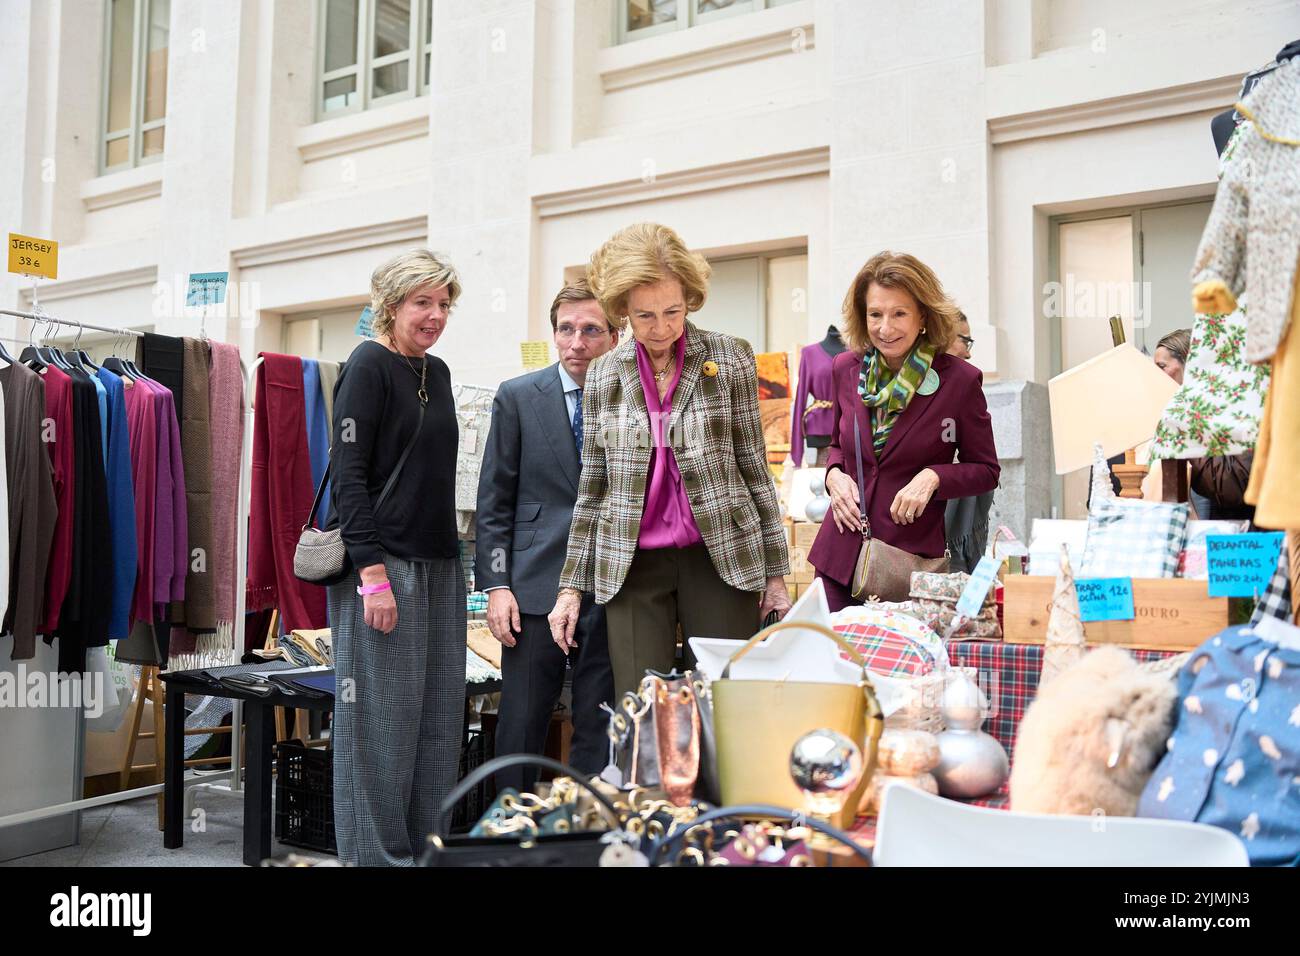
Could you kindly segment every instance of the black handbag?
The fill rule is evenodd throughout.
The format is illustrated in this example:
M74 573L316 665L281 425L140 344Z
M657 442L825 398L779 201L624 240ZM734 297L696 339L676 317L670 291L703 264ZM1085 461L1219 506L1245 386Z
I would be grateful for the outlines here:
M474 770L452 790L440 806L420 862L423 867L596 867L608 843L605 838L609 832L621 830L620 813L606 796L594 788L580 772L555 760L531 754L512 754L493 759ZM591 796L610 822L610 830L588 830L546 834L522 833L517 836L489 837L451 836L449 832L453 813L457 805L479 785L501 771L518 766L536 766L570 778Z
M847 847L867 865L871 865L872 859L870 852L857 843L847 832L812 817L808 817L791 810L769 805L753 804L717 808L700 815L690 829L680 829L655 842L646 852L650 866L666 865L665 855L674 849L695 828L714 824L718 821L729 819L751 819L758 818L770 820L783 819L792 820L800 816L799 824L828 836Z

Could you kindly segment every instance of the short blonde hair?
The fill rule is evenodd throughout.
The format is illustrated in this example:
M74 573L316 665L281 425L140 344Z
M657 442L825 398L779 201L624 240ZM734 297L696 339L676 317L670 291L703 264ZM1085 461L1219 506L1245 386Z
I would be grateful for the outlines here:
M588 283L612 324L619 329L625 326L628 313L628 294L636 287L657 282L671 275L682 283L687 313L698 311L706 300L711 267L703 256L690 251L677 233L669 227L653 223L636 223L617 232L593 254L587 275Z
M882 251L867 261L855 277L844 300L843 309L845 338L850 347L861 355L872 348L866 319L866 294L872 282L888 288L905 291L915 299L920 307L925 339L933 345L938 353L945 352L955 337L960 312L956 305L945 293L935 273L921 261L910 254Z
M453 266L438 254L426 249L414 249L400 254L377 267L371 275L371 295L372 327L375 338L390 333L396 311L411 292L421 287L430 286L436 288L447 287L450 303L454 306L461 292L459 277Z

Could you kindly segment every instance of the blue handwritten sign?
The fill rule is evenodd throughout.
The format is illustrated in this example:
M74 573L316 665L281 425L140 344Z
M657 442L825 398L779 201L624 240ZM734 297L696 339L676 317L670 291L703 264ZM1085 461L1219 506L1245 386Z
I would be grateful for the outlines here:
M229 272L211 272L209 273L193 273L189 275L186 306L204 306L214 304L219 304L225 301Z
M996 576L1001 561L985 555L974 568L956 606L958 614L968 618L974 618L979 614L991 585Z
M371 309L367 306L362 311L355 328L355 334L360 337L365 338L373 338L373 314Z
M1283 532L1258 532L1227 535L1208 535L1206 539L1208 576L1208 592L1210 597L1255 597L1263 595L1277 566L1283 538Z
M1134 602L1131 578L1076 578L1076 586L1082 622L1133 620L1135 616Z

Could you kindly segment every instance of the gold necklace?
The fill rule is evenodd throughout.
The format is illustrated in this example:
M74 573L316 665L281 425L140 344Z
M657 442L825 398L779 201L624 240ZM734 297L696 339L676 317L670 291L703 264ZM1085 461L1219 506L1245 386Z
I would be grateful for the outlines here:
M675 356L670 356L668 361L665 365L663 369L654 372L654 377L657 382L661 382L666 378L674 364Z
M426 385L427 363L427 353L422 356L422 364L419 372L417 372L409 357L402 353L398 347L395 338L390 333L390 340L394 350L404 361L407 367L415 374L419 376L420 384L417 394L422 406L427 406L428 396Z

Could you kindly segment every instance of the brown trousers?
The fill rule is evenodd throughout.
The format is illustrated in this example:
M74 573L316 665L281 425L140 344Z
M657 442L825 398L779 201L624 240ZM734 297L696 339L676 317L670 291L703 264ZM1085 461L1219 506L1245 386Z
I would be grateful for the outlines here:
M761 593L738 590L725 583L714 568L705 545L684 548L638 550L619 592L605 605L609 654L613 670L616 699L627 691L635 690L647 669L668 673L673 664L677 643L677 628L680 623L684 641L692 637L747 639L758 631Z

